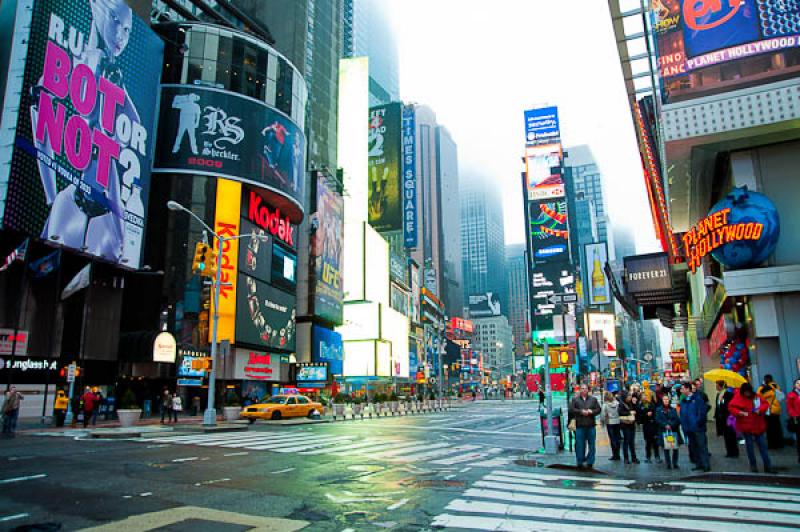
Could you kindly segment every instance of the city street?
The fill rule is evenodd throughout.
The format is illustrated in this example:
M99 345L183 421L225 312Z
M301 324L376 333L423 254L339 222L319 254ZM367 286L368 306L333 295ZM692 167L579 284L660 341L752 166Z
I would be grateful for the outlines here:
M127 439L96 439L83 430L20 432L15 439L0 442L3 457L0 461L0 529L47 523L60 523L64 529L131 530L385 530L473 529L484 530L565 530L614 530L626 527L635 530L718 530L725 526L746 525L754 530L793 530L800 514L800 488L765 485L675 481L688 475L685 470L671 481L649 482L635 479L627 470L615 476L542 466L549 464L575 464L569 452L550 458L536 452L541 444L536 401L479 401L441 413L296 426L268 426L257 423L246 432L190 433L179 431ZM598 468L611 471L601 448Z

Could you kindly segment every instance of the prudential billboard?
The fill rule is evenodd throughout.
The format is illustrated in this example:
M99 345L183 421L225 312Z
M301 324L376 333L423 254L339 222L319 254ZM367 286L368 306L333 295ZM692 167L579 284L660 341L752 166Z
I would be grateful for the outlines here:
M131 10L123 0L38 0L33 10L6 203L2 225L132 268L139 268L143 241L153 153L156 97L162 63L163 43Z

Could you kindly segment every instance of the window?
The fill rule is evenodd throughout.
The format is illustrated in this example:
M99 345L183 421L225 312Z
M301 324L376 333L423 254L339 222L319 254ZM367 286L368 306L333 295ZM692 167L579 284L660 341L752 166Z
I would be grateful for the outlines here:
M296 399L295 397L290 397L289 399L288 397L287 404L289 405L293 405L297 404Z
M309 402L308 398L301 396L296 397L298 404L309 404L310 400Z

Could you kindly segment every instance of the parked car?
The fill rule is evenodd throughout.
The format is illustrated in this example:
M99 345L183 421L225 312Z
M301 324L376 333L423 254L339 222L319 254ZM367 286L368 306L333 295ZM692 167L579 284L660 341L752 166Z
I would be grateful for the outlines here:
M323 408L320 403L312 401L304 395L275 395L261 403L250 405L244 408L240 415L243 419L248 419L252 424L258 419L269 419L276 420L284 418L297 417L312 417L323 413Z

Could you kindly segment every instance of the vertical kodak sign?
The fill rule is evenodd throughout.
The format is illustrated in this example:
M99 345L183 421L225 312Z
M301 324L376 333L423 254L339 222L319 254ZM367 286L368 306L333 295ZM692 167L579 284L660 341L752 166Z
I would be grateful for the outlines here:
M225 241L221 250L217 250L221 257L221 277L218 335L218 341L228 340L234 343L235 335L236 301L238 254L239 239ZM231 237L239 235L240 227L240 211L242 188L241 183L223 179L218 179L217 186L214 231L222 237ZM214 311L214 302L212 295L211 307L212 315ZM218 242L214 241L214 247L218 247ZM213 329L209 328L210 337Z

